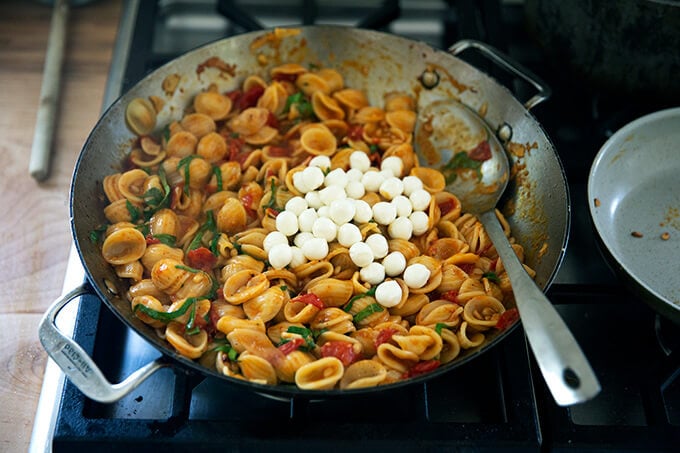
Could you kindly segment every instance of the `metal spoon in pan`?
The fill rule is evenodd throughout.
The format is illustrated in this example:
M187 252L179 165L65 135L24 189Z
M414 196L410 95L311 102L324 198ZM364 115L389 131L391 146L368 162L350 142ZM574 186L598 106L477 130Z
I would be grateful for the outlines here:
M457 101L448 99L433 102L420 111L416 125L415 147L421 163L432 166L435 162L443 163L439 168L447 177L447 190L459 198L465 211L476 214L497 250L511 283L526 336L542 374L555 400L559 405L564 406L587 401L599 393L600 385L584 354L568 328L551 303L526 272L507 239L495 213L495 208L508 183L510 166L504 149L494 134L476 112ZM479 144L467 152L461 152L461 137L465 142Z

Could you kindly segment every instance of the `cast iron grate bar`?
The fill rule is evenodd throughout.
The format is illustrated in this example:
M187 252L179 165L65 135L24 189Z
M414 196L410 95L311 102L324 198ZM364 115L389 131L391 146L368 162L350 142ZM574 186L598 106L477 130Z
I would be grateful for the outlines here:
M149 18L155 17L158 12L158 6L156 1L140 1L136 18L132 39L128 61L124 62L125 68L121 92L124 93L139 81L143 79L156 66L151 65L148 57L153 54L152 47L154 27L149 25Z
M387 26L400 17L401 10L400 5L398 0L384 0L381 4L370 11L354 25L359 28L376 29L381 29ZM261 30L266 27L256 19L236 1L232 0L218 0L217 7L218 12L236 24L242 27L247 31L252 31ZM301 24L306 25L311 25L316 23L319 13L319 4L317 0L301 0L297 15L301 20Z
M583 298L579 303L561 304L557 307L592 364L602 384L602 393L590 401L567 408L557 406L551 398L547 388L541 379L535 380L539 413L543 432L548 436L545 442L555 452L587 449L591 451L674 451L670 446L676 446L680 440L680 430L677 424L671 423L667 411L677 399L677 395L668 395L669 388L677 378L677 360L667 360L655 339L654 326L655 313L639 300L629 297L605 297L600 300ZM532 359L532 373L539 377L537 365ZM673 400L664 401L664 394ZM630 326L635 326L634 330L628 330Z
M265 28L263 24L262 24L246 11L242 8L234 0L219 0L217 4L217 11L224 16L243 28L247 31L252 31L261 30Z
M385 0L380 7L371 12L364 18L357 23L356 27L361 28L373 29L377 30L386 27L391 23L400 17L401 12L399 2L398 0Z

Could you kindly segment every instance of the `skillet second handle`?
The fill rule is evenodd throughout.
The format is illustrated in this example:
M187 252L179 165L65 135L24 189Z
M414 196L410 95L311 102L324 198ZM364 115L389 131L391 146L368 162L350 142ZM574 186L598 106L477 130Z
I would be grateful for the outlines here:
M583 352L566 325L551 303L526 272L507 240L494 211L490 210L478 216L502 260L511 282L520 316L529 344L548 387L556 402L562 407L587 401L597 395L600 390L600 384Z
M134 389L153 373L168 365L159 359L151 362L134 372L119 384L111 384L86 352L70 338L61 333L55 323L56 316L65 305L79 296L92 292L88 284L83 284L54 302L49 308L41 320L38 329L40 341L50 357L54 360L73 384L84 394L91 399L104 403L114 402L122 398Z
M467 49L473 49L485 56L497 65L503 68L510 73L520 78L534 87L539 92L524 103L525 108L529 110L539 104L551 97L552 91L548 85L528 69L507 55L495 48L487 44L480 41L469 39L464 39L453 44L448 50L451 54L455 56Z

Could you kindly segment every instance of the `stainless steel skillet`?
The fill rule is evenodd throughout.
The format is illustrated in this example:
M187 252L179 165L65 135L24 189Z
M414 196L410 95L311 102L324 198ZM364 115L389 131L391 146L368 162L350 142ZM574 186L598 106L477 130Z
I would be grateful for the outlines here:
M503 204L514 235L525 246L527 263L536 270L536 282L545 290L554 277L564 255L568 233L570 211L567 185L561 163L548 137L528 109L545 97L545 88L523 73L539 90L539 94L524 105L495 80L451 54L420 43L384 33L342 27L312 26L298 29L299 33L254 32L216 42L189 52L150 74L114 103L94 128L83 147L74 172L71 188L71 222L74 239L89 281L52 305L40 325L41 340L50 355L87 396L98 401L116 401L160 367L178 365L199 373L216 377L251 390L276 396L338 397L379 391L431 378L472 360L504 339L517 324L497 333L489 342L430 374L388 386L352 391L306 391L290 386L265 386L230 378L179 355L133 314L125 297L126 285L101 258L99 247L89 240L89 233L104 222L101 184L104 177L120 168L125 153L135 137L125 125L125 108L133 98L157 96L165 100L157 125L179 118L193 96L213 82L223 91L237 88L246 75L259 74L265 77L271 67L287 62L336 68L345 76L345 85L365 90L371 103L379 104L387 92L400 91L412 94L421 106L443 98L455 97L481 113L493 130L501 130L513 164L513 177ZM163 357L136 372L123 383L111 386L80 347L58 332L53 321L61 308L78 295L94 291L116 316L163 353ZM171 74L180 74L179 88L170 96L165 94L161 83ZM220 67L205 64L216 57L225 64Z

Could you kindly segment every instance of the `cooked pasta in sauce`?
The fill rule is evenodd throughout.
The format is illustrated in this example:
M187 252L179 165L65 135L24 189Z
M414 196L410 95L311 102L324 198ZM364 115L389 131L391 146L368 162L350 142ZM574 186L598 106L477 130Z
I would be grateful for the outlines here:
M369 105L366 93L346 86L339 71L286 64L273 68L266 79L255 75L246 78L238 90L220 93L214 85L197 95L181 119L154 133L153 103L139 98L128 105L127 124L139 135L125 163L126 170L106 177L102 186L109 202L103 211L109 223L102 230L102 255L121 278L129 279L128 298L136 317L156 330L178 353L235 378L271 385L290 383L304 389L350 389L383 385L427 373L485 342L489 333L507 327L514 319L512 290L502 264L481 224L474 216L463 212L458 198L444 191L446 178L439 171L419 166L412 147L416 100L404 93L390 93L380 105ZM512 240L516 253L523 260L523 248ZM510 228L498 211L507 236Z

